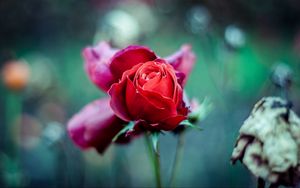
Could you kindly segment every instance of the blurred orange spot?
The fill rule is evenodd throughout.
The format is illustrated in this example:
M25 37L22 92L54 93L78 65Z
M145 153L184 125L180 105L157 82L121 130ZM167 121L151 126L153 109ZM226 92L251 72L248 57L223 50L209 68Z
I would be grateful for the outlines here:
M29 67L27 63L22 61L14 60L12 61L10 61L5 64L2 70L2 78L5 86L10 89L12 90L16 90L18 91L23 89L28 84L30 73Z

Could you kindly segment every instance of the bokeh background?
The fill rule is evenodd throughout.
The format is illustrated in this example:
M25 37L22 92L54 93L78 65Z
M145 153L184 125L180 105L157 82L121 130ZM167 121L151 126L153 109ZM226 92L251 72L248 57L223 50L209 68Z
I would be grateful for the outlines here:
M69 138L66 132L66 124L69 118L89 102L104 96L88 79L84 71L81 52L84 47L95 44L101 40L108 40L116 47L122 48L134 43L149 46L162 58L178 50L183 43L191 44L197 57L197 62L186 87L189 96L197 98L201 101L206 97L210 98L214 107L206 119L199 123L203 131L188 131L185 136L185 146L176 181L177 187L256 187L256 180L240 163L234 166L230 165L230 157L240 126L249 114L253 106L262 96L282 95L272 81L272 71L280 75L288 72L292 81L289 91L289 99L293 102L295 111L300 114L300 89L299 85L300 57L300 2L296 0L270 0L262 1L234 0L230 1L218 0L144 0L140 1L126 0L101 1L93 0L29 0L25 1L13 0L1 0L0 5L0 67L1 71L0 102L0 186L21 187L154 187L154 178L145 146L145 140L141 137L135 140L129 145L112 145L102 157L95 150L80 151ZM161 138L161 159L163 183L166 184L170 176L171 166L174 159L177 138L172 134L164 134ZM15 73L12 69L17 62L21 64Z

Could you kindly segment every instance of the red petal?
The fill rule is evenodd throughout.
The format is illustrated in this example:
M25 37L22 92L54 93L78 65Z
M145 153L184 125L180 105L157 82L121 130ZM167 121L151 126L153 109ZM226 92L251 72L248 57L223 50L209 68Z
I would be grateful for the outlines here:
M133 130L128 132L127 135L132 136L138 135L148 130L149 131L158 131L162 130L167 131L173 130L178 127L178 126L182 121L186 119L186 116L178 115L176 116L174 116L164 119L162 122L154 124L150 124L145 121L141 120L136 122L136 123L134 126Z
M175 85L175 84L177 81L177 79L174 72L174 76L171 74L173 73L168 70L165 70L169 68L167 67L161 67L164 69L161 74L163 74L159 80L157 79L152 79L145 83L143 87L145 90L154 91L164 96L172 99L173 97L173 93ZM173 69L172 67L172 71L175 71Z
M125 71L132 68L135 65L149 61L155 60L157 58L156 57L155 53L148 48L143 46L128 46L128 47L116 53L112 58L111 64L110 65L110 69L115 77L116 79L120 79Z
M158 94L145 91L141 90L142 89L136 90L136 89L132 82L128 78L127 82L126 95L126 102L128 110L130 114L135 120L139 120L140 119L145 120L151 123L157 123L169 116L171 116L177 114L176 109L176 107L172 100L165 98L162 97Z
M176 116L170 117L164 120L159 124L158 123L157 128L161 129L162 130L169 131L175 129L180 123L181 122L187 118L187 117L182 115L178 115Z
M145 98L153 105L158 108L163 109L170 111L171 114L176 114L176 105L172 99L168 98L163 96L158 93L141 89L140 87L138 90L141 95Z
M129 114L126 105L125 97L126 95L126 81L124 81L122 82L113 84L108 92L111 98L110 105L113 111L115 112L116 116L117 116L125 121L131 121L132 119Z
M111 107L117 116L126 121L128 121L132 120L132 116L131 118L130 115L126 106L127 105L126 100L127 91L126 90L127 81L128 77L134 77L134 75L141 64L133 67L132 69L125 71L120 82L118 83L113 84L108 92L108 93L111 97L111 99L110 103Z

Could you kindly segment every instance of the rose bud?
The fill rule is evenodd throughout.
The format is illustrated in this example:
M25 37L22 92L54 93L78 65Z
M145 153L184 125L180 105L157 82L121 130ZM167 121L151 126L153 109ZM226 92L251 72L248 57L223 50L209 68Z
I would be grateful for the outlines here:
M269 181L274 186L282 185L289 186L294 186L300 181L300 163L299 159L300 157L299 153L300 143L300 119L291 109L291 104L283 99L276 97L267 97L260 100L255 106L250 115L246 120L239 131L240 133L233 151L231 160L233 164L239 159L256 177Z
M109 105L109 98L105 98L103 99L97 100L87 105L78 113L72 117L68 123L68 132L73 141L77 144L80 148L85 149L92 147L96 148L99 153L103 153L105 150L111 143L113 139L123 128L127 123L115 116ZM117 142L123 143L125 140L117 140Z
M17 91L21 90L27 86L29 80L30 72L28 64L22 61L11 61L7 63L6 63L3 68L2 71L2 78L5 86L10 89L13 90Z

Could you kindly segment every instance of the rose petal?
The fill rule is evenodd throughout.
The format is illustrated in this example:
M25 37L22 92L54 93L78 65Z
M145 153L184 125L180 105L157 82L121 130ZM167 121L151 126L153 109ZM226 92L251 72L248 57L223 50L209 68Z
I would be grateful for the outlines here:
M110 144L115 135L125 126L122 125L126 123L115 116L109 105L109 98L105 98L103 99L97 100L87 105L78 113L72 117L68 123L67 127L69 135L76 144L83 149L94 147L98 150L99 153L103 153Z
M110 105L112 109L116 115L117 116L125 121L129 121L132 120L128 112L128 110L126 106L126 102L124 97L126 94L126 82L119 82L121 83L117 83L113 84L108 92L111 98L110 103Z
M150 124L145 121L141 120L136 122L136 123L134 126L133 130L130 131L126 134L129 136L134 136L142 133L148 130L149 131L158 131L162 130L167 131L173 130L179 126L180 122L181 122L186 119L187 119L186 116L178 115L176 116L174 116L167 118L161 122L156 124Z
M117 51L116 49L112 49L110 45L106 42L102 42L97 45L98 46L92 47L88 47L84 49L82 54L84 58L85 64L85 69L90 79L95 85L101 89L106 92L110 87L112 83L114 83L115 79L109 68L110 61L113 56Z
M180 123L181 122L186 119L187 119L187 117L182 115L178 115L176 116L170 117L164 120L159 124L158 123L157 128L161 129L162 130L169 131L175 129Z
M141 65L137 65L132 68L132 69L125 71L120 82L118 83L113 84L108 92L111 98L110 104L112 109L118 117L126 121L128 121L132 120L126 106L126 90L127 78L129 77L133 77L136 71L139 67Z
M125 71L132 68L135 65L149 61L155 60L157 58L156 57L155 53L148 48L143 46L128 46L128 47L121 50L115 54L112 58L110 66L110 69L115 77L116 80L120 79Z
M165 97L158 93L141 89L142 88L138 88L138 92L147 99L148 99L149 102L156 107L162 109L166 109L172 113L172 114L176 114L176 105L172 99Z
M167 62L171 64L176 70L185 74L186 76L184 80L183 79L183 84L184 86L190 73L194 65L195 61L195 54L192 52L191 47L192 46L185 44L187 45L183 45L180 50L169 56L165 58Z
M173 96L173 100L174 100L176 105L180 108L182 106L183 96L183 91L180 85L178 83L177 87L175 87Z
M162 98L159 94L149 92L141 90L142 89L137 90L130 79L127 80L126 91L126 102L128 110L132 118L133 116L135 120L143 119L151 123L157 123L164 119L167 115L167 117L170 116L177 114L176 109L176 107L172 100L166 98Z
M175 73L175 72L171 66L169 67L167 67L167 64L163 64L161 68L164 70L161 70L161 75L159 81L158 79L154 79L150 80L144 84L143 89L146 90L150 91L154 91L162 95L163 96L168 97L172 99L173 97L173 93L175 86L175 81L177 81L177 79ZM170 68L171 67L172 70L169 70Z
M182 87L183 85L183 81L185 80L186 76L184 73L180 72L176 72L177 81Z

